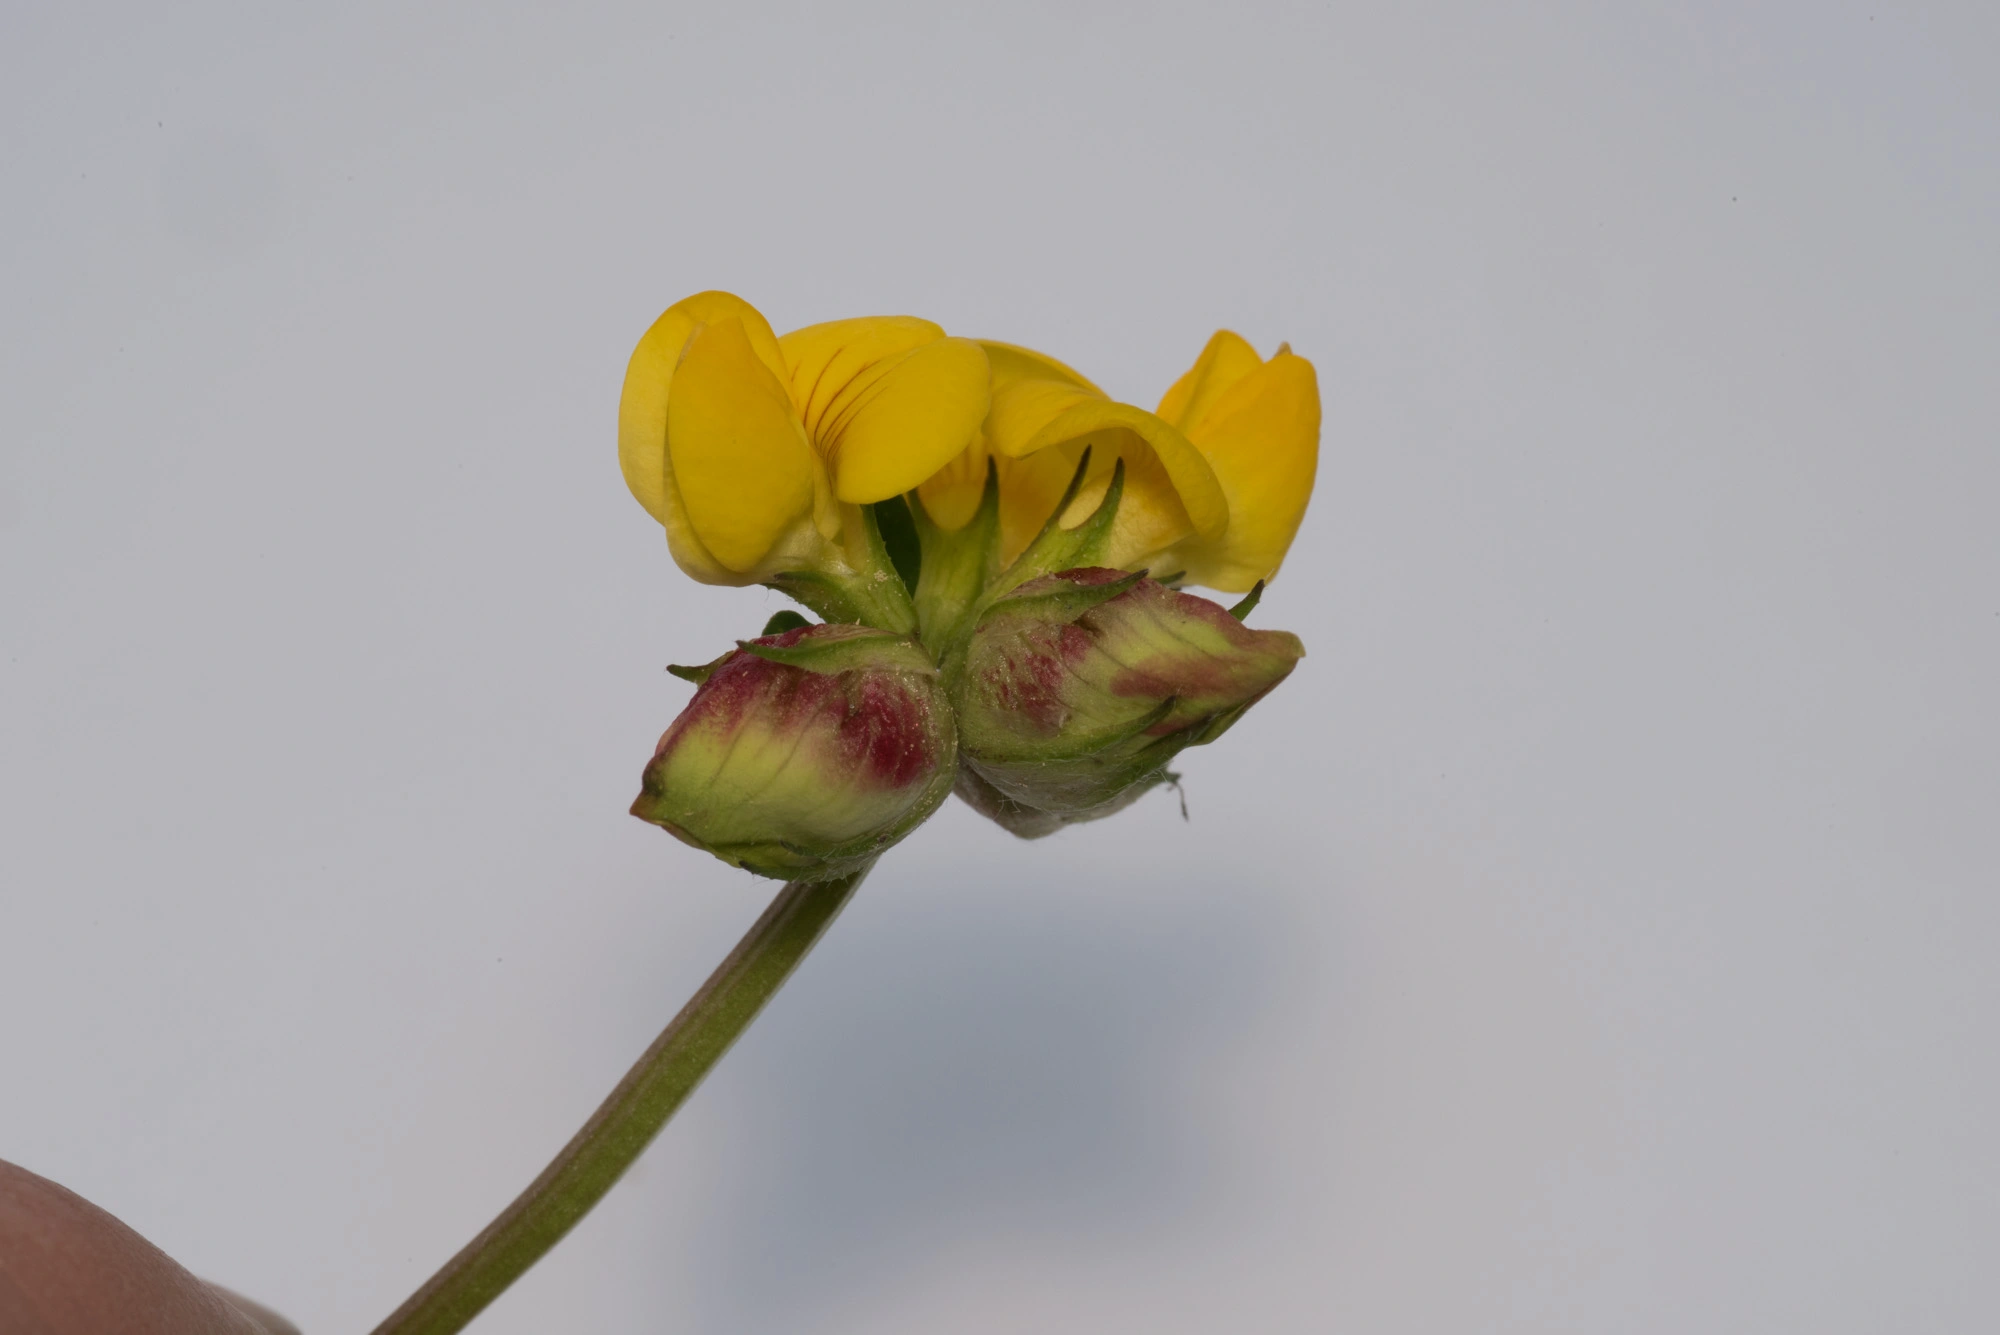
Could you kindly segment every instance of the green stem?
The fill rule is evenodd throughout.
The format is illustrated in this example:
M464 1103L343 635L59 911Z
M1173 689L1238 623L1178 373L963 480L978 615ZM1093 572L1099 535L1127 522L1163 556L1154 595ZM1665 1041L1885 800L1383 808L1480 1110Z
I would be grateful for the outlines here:
M837 880L788 884L581 1129L534 1182L377 1329L373 1335L449 1335L460 1330L553 1247L606 1194L794 971L867 874L865 868Z

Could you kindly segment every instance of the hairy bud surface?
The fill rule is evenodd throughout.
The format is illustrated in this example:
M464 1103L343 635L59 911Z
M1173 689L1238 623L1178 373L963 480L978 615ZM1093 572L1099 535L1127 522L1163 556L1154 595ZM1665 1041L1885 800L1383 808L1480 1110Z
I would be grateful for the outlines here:
M812 625L748 641L703 672L695 697L661 738L631 812L735 866L777 879L812 880L841 875L872 859L929 816L953 786L956 746L951 712L928 654L910 639L861 626Z
M960 729L960 797L1017 834L1035 838L1068 823L1110 815L1169 777L1165 766L1184 748L1212 741L1289 674L1304 650L1296 635L1249 628L1214 602L1167 588L1143 575L1086 567L1030 580L991 607L974 630L952 692Z

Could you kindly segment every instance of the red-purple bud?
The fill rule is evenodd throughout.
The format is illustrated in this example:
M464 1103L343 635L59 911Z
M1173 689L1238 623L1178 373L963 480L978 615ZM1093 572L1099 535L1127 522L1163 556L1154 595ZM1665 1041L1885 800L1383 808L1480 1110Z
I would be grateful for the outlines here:
M809 880L840 875L873 858L928 816L953 786L956 746L951 714L929 655L910 639L855 625L813 625L750 641L709 669L686 709L661 738L632 813L738 867L778 879Z
M1290 672L1304 651L1296 635L1249 628L1214 602L1178 592L1136 574L1086 567L1036 579L1017 588L983 615L955 681L962 764L959 792L968 802L1025 838L1046 834L1066 823L1109 815L1167 778L1166 765L1181 749L1213 740Z

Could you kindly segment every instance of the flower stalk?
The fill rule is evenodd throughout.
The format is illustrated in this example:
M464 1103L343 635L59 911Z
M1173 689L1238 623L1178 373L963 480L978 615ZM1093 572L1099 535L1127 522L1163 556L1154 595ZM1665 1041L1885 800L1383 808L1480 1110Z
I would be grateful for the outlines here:
M852 896L869 869L865 866L838 879L789 883L574 1137L525 1191L374 1331L373 1335L449 1335L462 1329L563 1238L616 1183L785 982Z

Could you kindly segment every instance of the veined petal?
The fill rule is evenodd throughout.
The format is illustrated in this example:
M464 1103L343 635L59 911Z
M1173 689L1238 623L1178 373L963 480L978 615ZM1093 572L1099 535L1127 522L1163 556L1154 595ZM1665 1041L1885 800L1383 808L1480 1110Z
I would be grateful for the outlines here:
M832 474L835 497L844 502L866 505L911 490L963 452L977 435L990 401L986 355L974 341L946 337L879 362L856 375L832 401L821 421L816 443Z
M826 463L838 501L855 504L872 503L914 488L966 449L985 414L990 390L985 352L969 340L949 338L932 322L906 315L836 321L795 330L779 340L788 364L792 394L815 450Z
M1190 581L1223 591L1243 591L1274 574L1299 529L1315 480L1321 415L1316 373L1310 362L1284 350L1215 397L1189 435L1211 464L1228 500L1230 523L1220 538L1191 542L1181 549Z
M666 406L666 439L671 471L689 526L718 563L737 574L753 571L790 527L813 512L815 459L785 385L758 354L744 320L731 318L700 327L686 343Z
M1158 416L1186 432L1191 432L1225 392L1263 364L1263 360L1248 342L1232 331L1220 330L1213 335L1193 366L1164 395L1156 411Z
M667 443L667 421L670 386L689 339L703 324L732 319L738 321L758 358L773 369L784 366L775 335L760 313L748 303L727 292L711 291L693 295L666 310L641 338L630 359L620 401L619 450L621 470L635 498L666 529L670 548L678 563L696 579L712 583L733 583L736 579L703 546L689 522L675 480Z
M876 363L946 337L942 328L930 321L908 316L857 317L822 323L791 331L778 340L794 400L809 436L818 441L822 423L837 397L857 376Z

